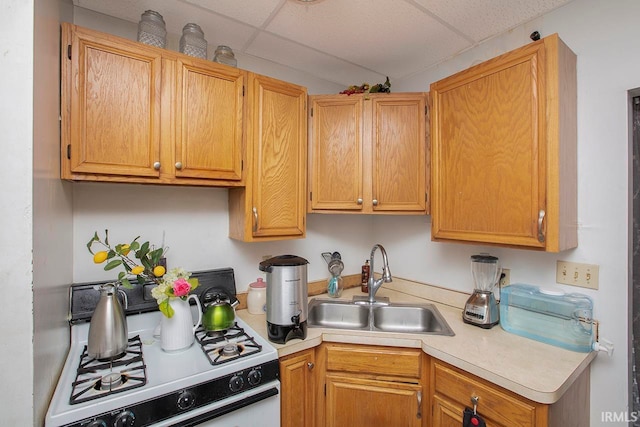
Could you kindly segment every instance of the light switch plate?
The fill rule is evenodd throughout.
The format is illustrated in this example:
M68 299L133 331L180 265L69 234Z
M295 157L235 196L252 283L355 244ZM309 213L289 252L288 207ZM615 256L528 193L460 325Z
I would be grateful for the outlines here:
M593 289L598 289L599 269L599 265L577 263L566 261L557 260L556 277L556 282L558 283L565 284Z

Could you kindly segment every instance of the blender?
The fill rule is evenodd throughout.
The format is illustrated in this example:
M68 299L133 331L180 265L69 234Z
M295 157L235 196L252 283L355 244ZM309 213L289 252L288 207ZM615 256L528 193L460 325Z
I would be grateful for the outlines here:
M475 286L474 291L466 303L463 312L462 317L464 322L488 329L499 323L499 314L498 303L495 298L493 290L500 278L501 272L501 268L499 267L498 258L487 254L471 255L471 270Z

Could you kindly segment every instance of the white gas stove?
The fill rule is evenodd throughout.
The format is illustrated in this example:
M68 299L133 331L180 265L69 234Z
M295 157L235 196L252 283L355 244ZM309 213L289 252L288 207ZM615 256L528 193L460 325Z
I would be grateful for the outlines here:
M138 290L126 290L130 303L127 312L129 347L125 355L114 360L98 361L85 355L90 322L82 321L71 325L71 347L44 422L46 426L92 427L129 426L196 426L280 426L280 390L277 351L240 319L236 318L236 325L223 334L209 335L203 330L197 330L195 343L184 351L169 353L162 350L156 330L163 314L156 310L134 314L130 312L138 307L152 307L144 296L145 290L141 285ZM233 278L233 270L226 269L194 273L205 286L200 293L203 299L210 289L220 289L220 276ZM81 287L82 299L91 292L92 285L86 284ZM74 310L74 298L72 294L72 319ZM235 298L235 282L233 288L232 293ZM85 306L77 312L87 311ZM135 296L139 291L143 298Z

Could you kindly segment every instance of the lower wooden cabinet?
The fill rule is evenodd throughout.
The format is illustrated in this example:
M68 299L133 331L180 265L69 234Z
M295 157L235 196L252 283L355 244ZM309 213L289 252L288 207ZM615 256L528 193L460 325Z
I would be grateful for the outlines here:
M557 402L550 405L534 402L494 384L425 354L421 349L334 343L324 343L314 349L309 349L282 358L280 363L281 377L282 426L311 427L391 426L424 427L461 427L465 408L473 408L473 398L477 399L477 413L485 420L487 427L578 427L589 425L589 369L584 370Z
M434 360L431 367L431 372L433 420L433 427L461 426L464 408L473 408L473 401L477 402L476 410L489 426L501 427L532 426L538 427L547 425L547 416L548 406L543 404L530 401L508 391L504 390L468 373L438 361Z
M419 349L331 343L326 343L319 346L316 354L319 368L318 376L325 383L318 398L318 425L332 427L371 426L403 426L412 427L427 426L424 414L427 407L425 398L428 387L427 379L428 371L427 356Z
M311 427L315 426L315 360L315 349L309 349L284 357L280 359L281 401L281 427Z
M326 426L338 427L367 426L405 426L418 427L422 425L422 408L423 388L421 384L406 383L392 380L376 380L340 375L328 374L325 378L326 386L325 406L326 410Z

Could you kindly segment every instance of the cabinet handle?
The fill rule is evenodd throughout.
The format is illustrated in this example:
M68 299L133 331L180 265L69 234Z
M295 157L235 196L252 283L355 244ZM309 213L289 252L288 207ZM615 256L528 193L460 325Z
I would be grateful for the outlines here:
M257 208L253 206L252 210L254 218L253 231L253 232L257 232L258 226L258 215Z
M421 419L422 415L421 411L422 397L422 391L418 391L417 394L417 405L418 403L417 418L420 419Z
M314 363L312 362L308 362L307 365L308 369L311 370L315 367Z
M161 166L160 162L155 162L153 165L154 170L158 171L158 169L159 171Z
M362 198L358 198L357 200L357 204L360 205L364 204L363 203L363 199Z
M184 167L183 166L181 162L176 162L175 164L175 168L179 170L180 170Z
M538 238L539 242L544 243L545 241L545 237L543 227L543 222L545 215L545 211L541 209L539 212L538 221Z
M378 201L377 199L373 199L372 202L373 206L377 206L378 205Z

